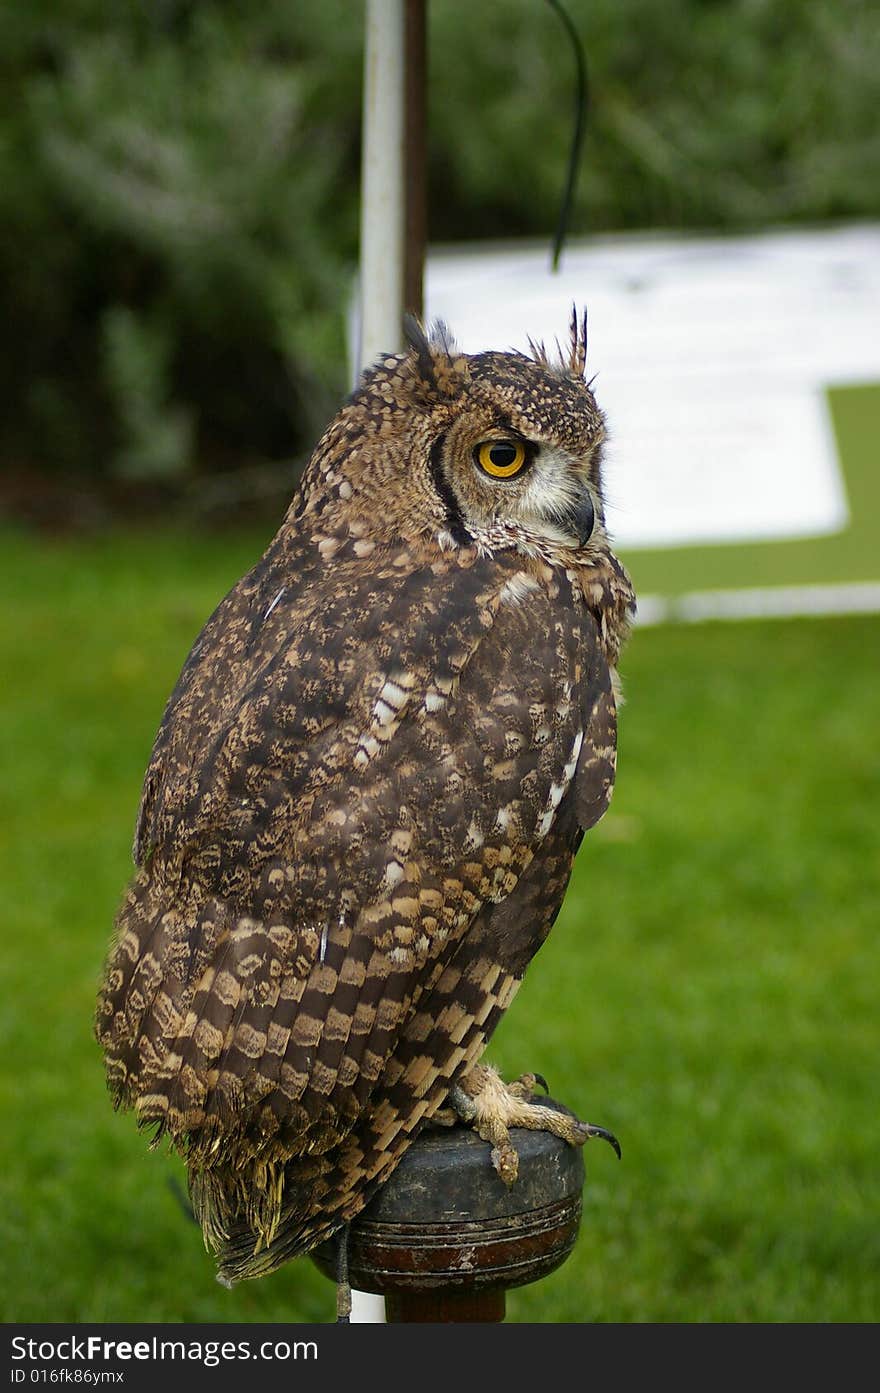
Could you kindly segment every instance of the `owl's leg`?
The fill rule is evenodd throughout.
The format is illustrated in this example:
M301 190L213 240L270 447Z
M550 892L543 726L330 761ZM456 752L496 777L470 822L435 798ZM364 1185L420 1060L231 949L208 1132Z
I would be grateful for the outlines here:
M484 1065L477 1065L452 1087L448 1095L449 1103L463 1121L474 1127L480 1136L492 1146L492 1164L505 1184L512 1185L517 1178L519 1159L509 1135L510 1128L548 1131L573 1145L582 1145L591 1137L602 1137L610 1143L619 1157L620 1147L615 1137L606 1129L582 1122L567 1113L532 1101L535 1085L544 1082L537 1074L527 1074L510 1084L505 1084L495 1069Z

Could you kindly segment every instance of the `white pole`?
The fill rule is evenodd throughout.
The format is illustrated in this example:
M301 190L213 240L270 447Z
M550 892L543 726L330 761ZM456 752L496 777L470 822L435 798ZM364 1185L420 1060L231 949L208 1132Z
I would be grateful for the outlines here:
M382 354L394 352L401 348L404 301L405 140L405 31L404 0L366 0L360 234L360 335L357 364L361 370ZM362 1323L385 1322L384 1298L354 1289L350 1321Z
M405 153L405 0L366 0L360 241L360 333L358 363L361 370L383 353L397 352L402 344L401 322L404 306Z

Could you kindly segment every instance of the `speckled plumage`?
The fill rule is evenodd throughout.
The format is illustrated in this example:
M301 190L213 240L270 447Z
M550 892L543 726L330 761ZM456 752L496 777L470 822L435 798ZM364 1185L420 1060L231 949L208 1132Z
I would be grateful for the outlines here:
M260 1275L319 1242L356 1214L479 1056L560 907L580 838L608 806L615 769L615 668L634 598L604 532L600 473L603 419L584 380L585 329L573 320L570 351L552 364L545 353L459 355L439 328L430 340L411 325L411 347L372 367L320 440L280 530L257 565L223 600L196 642L169 701L146 774L135 840L137 871L121 910L98 1004L96 1026L114 1099L169 1138L187 1159L194 1207L227 1280ZM529 463L515 479L486 478L473 449L486 441L527 446Z

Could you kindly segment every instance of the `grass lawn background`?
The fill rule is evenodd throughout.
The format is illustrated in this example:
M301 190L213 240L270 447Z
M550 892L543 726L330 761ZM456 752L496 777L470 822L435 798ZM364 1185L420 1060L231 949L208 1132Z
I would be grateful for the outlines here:
M573 1257L551 1278L508 1296L510 1321L875 1321L880 1315L880 1112L877 1101L880 857L878 853L880 616L637 630L625 656L618 787L611 813L586 840L564 910L490 1050L508 1074L534 1067L548 1077L555 1096L621 1137L623 1163L605 1146L588 1146L583 1229ZM94 993L124 882L142 774L164 702L196 632L221 595L261 552L266 535L196 536L172 529L65 542L0 533L0 774L0 950L4 988L0 1004L0 1238L6 1258L0 1277L0 1316L7 1321L330 1321L333 1290L305 1258L230 1293L218 1286L198 1232L185 1218L171 1186L183 1173L172 1156L150 1152L129 1116L112 1113L91 1028ZM659 591L730 584L878 578L876 482L866 464L876 439L877 393L858 389L834 395L837 431L851 438L859 513L845 538L763 547L635 554L630 560L639 587Z

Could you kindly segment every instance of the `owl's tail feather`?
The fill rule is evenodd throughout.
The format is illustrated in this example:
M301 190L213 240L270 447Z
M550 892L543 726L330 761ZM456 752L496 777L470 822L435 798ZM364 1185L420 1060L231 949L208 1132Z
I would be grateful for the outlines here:
M520 981L484 956L476 954L468 964L457 958L442 975L422 1008L430 1011L436 1024L426 1040L404 1030L377 1086L378 1102L337 1149L319 1158L301 1158L287 1164L281 1212L270 1242L263 1242L251 1224L244 1205L226 1219L223 1231L217 1231L218 1278L227 1285L268 1274L289 1260L312 1249L354 1218L387 1180L423 1126L443 1105L452 1083L478 1060L497 1022L513 998Z
M272 1244L280 1222L285 1178L283 1165L275 1162L257 1162L244 1169L191 1167L189 1174L190 1196L194 1213L202 1228L207 1249L216 1253L221 1252L234 1229L244 1223L250 1235L251 1248L262 1249Z
M232 1281L263 1275L327 1238L358 1213L390 1175L422 1126L442 1105L451 1083L477 1060L518 983L469 935L450 959L429 976L416 1013L405 990L399 1008L407 1014L376 1078L363 1070L363 1083L374 1083L359 1119L331 1128L283 1094L290 1131L272 1130L271 1104L283 1095L254 1065L263 1056L271 1017L278 1029L302 1007L318 1017L321 1000L307 998L309 979L260 922L234 914L225 902L190 889L185 896L162 887L154 866L149 877L137 877L124 906L99 1002L96 1032L105 1052L109 1082L118 1104L135 1106L139 1122L167 1135L188 1161L192 1203L209 1248L218 1254L221 1279Z

